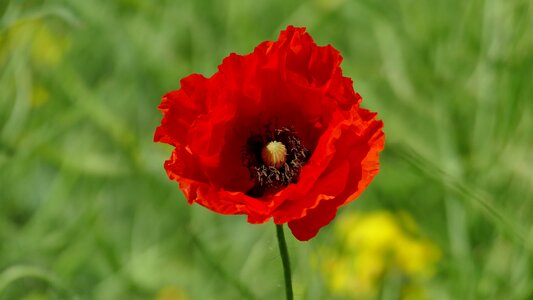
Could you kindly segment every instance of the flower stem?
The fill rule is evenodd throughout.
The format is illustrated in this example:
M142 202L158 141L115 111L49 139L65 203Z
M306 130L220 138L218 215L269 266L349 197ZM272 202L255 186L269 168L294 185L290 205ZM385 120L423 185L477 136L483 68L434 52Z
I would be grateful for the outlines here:
M283 228L283 224L276 224L277 237L278 241L281 259L282 259L284 275L285 282L286 298L288 300L293 300L292 282L291 275L290 262L289 255L286 242L285 240Z

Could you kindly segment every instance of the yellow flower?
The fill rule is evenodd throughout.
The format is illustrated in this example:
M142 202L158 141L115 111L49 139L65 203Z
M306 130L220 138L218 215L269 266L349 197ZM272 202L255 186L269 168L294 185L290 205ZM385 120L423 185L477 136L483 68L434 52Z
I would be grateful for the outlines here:
M54 30L44 22L39 20L33 20L29 21L21 21L8 28L5 38L0 40L0 64L11 54L28 51L32 64L39 66L49 67L59 64L63 58L70 45L69 40L66 35Z
M158 291L158 292L155 299L158 300L188 300L188 298L182 290L172 286L166 286L168 287L164 287Z
M321 270L327 281L328 286L334 294L341 295L348 299L357 296L362 299L375 297L380 289L381 281L392 271L407 279L402 287L402 299L425 299L425 294L422 281L432 276L436 262L440 259L439 249L428 240L420 237L417 224L407 213L394 214L385 210L362 214L349 213L341 217L336 224L335 231L339 244L320 249L322 256L326 258L321 265Z
M413 240L405 238L398 240L395 253L395 262L406 274L414 276L426 277L431 275L433 271L431 267L440 257L440 250L430 242L426 240Z
M395 220L389 212L376 212L371 214L361 216L357 215L345 216L341 218L340 225L337 231L338 236L346 238L346 245L351 249L359 249L363 243L365 247L380 251L389 248L396 238L401 235L401 234Z
M32 93L31 102L32 106L37 107L42 105L48 101L50 96L48 91L44 86L40 85L34 85L32 88Z
M37 28L31 48L31 55L32 59L36 64L40 64L46 66L53 66L59 64L69 46L69 40L65 37L53 32L46 26L42 25Z

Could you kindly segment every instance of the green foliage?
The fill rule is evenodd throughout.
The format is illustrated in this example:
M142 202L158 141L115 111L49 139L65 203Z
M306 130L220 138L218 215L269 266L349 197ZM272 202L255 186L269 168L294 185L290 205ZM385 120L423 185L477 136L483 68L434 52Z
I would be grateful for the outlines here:
M306 26L318 44L333 44L344 55L343 70L363 97L363 105L378 112L384 122L387 140L381 172L361 198L338 213L379 209L410 213L425 235L439 246L443 256L428 291L430 299L532 299L533 288L533 154L533 8L531 0L471 0L463 1L369 0L261 1L215 0L152 1L0 0L0 299L280 299L285 291L273 224L249 225L243 216L219 216L197 205L189 207L174 182L168 181L161 163L170 155L169 147L152 143L153 133L162 116L156 109L164 92L179 88L179 79L193 72L210 76L228 52L248 53L261 41L274 38L288 24ZM310 242L302 244L289 237L297 299L334 299L314 263L320 244L331 243L335 221ZM381 294L381 298L399 298L393 288ZM383 278L383 288L395 285Z

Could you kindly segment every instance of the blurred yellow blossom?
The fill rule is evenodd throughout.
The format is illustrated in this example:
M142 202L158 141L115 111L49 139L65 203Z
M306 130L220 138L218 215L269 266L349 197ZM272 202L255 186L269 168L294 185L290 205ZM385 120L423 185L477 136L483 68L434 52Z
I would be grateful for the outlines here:
M49 92L44 86L40 85L34 85L32 88L31 104L35 107L38 107L45 103L49 100Z
M5 37L0 40L0 63L10 56L11 53L28 51L29 56L33 65L48 67L58 65L62 60L70 46L70 41L66 35L56 30L51 26L45 22L40 20L31 20L29 21L21 21L8 28Z
M31 48L31 55L32 59L35 63L47 66L53 66L60 63L66 51L69 47L69 41L66 37L53 32L46 26L40 26L36 31Z
M180 289L176 287L171 286L167 286L160 289L157 294L155 299L158 300L187 300L189 299L184 292Z
M435 265L440 258L440 251L432 242L421 237L416 222L405 212L394 214L385 210L362 214L351 213L343 215L336 223L335 232L339 245L323 247L320 252L324 258L320 267L332 292L347 299L368 299L377 296L382 282L389 272L393 271L403 278L401 294L402 299L425 299L425 292L421 282L433 274Z

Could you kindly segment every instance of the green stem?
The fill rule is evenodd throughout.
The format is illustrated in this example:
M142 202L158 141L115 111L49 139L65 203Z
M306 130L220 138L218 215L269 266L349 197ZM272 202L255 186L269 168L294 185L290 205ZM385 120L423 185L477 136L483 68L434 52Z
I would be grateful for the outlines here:
M285 282L286 298L288 300L293 300L292 281L291 276L290 261L287 246L284 235L283 226L282 224L276 224L277 237L280 251L280 255L282 259L284 275Z

